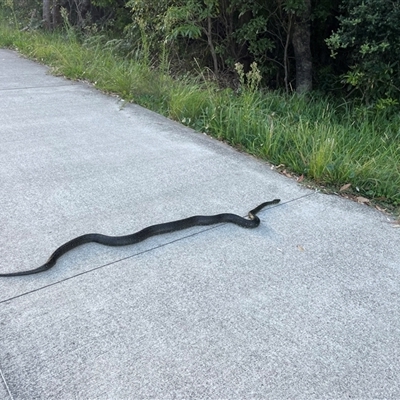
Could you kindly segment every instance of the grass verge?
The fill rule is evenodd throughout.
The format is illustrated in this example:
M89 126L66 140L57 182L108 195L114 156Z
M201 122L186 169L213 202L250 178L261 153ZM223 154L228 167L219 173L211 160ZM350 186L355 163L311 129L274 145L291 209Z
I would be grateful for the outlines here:
M126 100L134 102L216 137L283 168L316 184L337 191L346 184L346 192L358 198L364 197L396 213L400 213L400 116L385 109L371 109L365 106L315 95L299 96L258 90L251 77L243 77L240 91L221 89L203 78L183 77L174 80L165 70L155 69L139 59L129 59L116 55L112 46L107 46L101 36L91 37L84 41L77 39L73 32L55 33L17 31L0 15L0 47L16 48L20 53L50 66L53 73L72 79L88 80L101 90L117 94Z

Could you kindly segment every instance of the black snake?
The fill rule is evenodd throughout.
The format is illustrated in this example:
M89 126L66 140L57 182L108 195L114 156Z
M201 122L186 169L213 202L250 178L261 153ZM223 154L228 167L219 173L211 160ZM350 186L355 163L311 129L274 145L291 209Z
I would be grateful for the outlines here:
M259 226L260 220L257 214L260 210L266 206L279 203L281 199L274 199L274 200L262 203L248 213L248 219L242 217L235 214L225 213L208 216L194 216L179 220L150 226L142 230L132 234L123 236L110 236L94 233L85 234L77 237L63 244L54 251L45 264L35 269L8 273L1 273L0 277L10 277L34 274L48 270L54 266L59 258L70 250L87 243L93 242L108 246L122 246L135 244L153 236L181 230L196 226L203 226L221 223L232 223L245 228L255 228Z

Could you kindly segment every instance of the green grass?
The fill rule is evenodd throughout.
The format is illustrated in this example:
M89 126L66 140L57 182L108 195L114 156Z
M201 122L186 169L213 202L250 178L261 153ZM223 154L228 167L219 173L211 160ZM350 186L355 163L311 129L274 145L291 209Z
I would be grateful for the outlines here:
M398 213L400 209L400 116L387 110L378 110L346 101L340 101L317 95L299 96L256 90L255 85L242 82L240 93L229 89L221 89L200 76L173 78L166 72L152 67L137 57L130 59L117 55L111 46L105 46L101 37L92 37L85 41L78 41L75 35L63 33L21 32L12 28L0 14L0 47L14 48L29 57L51 66L53 73L73 79L87 80L103 91L115 93L126 99L163 114L277 165L282 164L288 171L305 177L308 181L335 190L350 182L355 195L369 198Z
M357 194L390 203L395 206L400 205L400 119L396 116L389 121L386 116L376 114L374 119L356 121L352 115L356 111L352 110L343 115L343 108L325 99L308 97L290 96L275 93L255 94L251 97L243 95L239 98L231 95L224 96L217 105L210 109L206 119L209 131L218 137L242 148L257 156L268 160L275 164L283 164L292 171L300 175L304 175L319 184L337 188L350 182Z

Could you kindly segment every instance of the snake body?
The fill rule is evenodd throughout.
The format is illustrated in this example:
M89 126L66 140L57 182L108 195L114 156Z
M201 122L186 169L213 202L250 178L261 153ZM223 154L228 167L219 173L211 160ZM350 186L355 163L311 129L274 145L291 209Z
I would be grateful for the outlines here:
M259 226L260 220L257 213L266 206L279 203L281 199L274 199L274 200L262 203L248 213L248 219L235 214L225 213L215 215L205 216L200 215L170 222L153 225L145 228L135 233L123 236L111 236L95 233L86 234L76 237L60 246L52 253L47 262L35 269L16 272L4 273L0 273L0 277L11 277L35 274L48 270L53 267L61 256L73 249L84 244L93 242L108 246L123 246L135 244L145 240L153 236L181 230L196 226L204 226L222 223L232 223L245 228L255 228Z

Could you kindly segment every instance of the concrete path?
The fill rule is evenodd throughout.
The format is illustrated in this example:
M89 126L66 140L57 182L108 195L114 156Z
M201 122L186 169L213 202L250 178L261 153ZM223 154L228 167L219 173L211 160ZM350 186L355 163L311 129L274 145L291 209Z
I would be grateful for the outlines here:
M390 225L388 217L368 207L341 198L313 192L271 170L270 166L136 105L123 106L117 98L102 94L87 85L47 75L47 68L0 49L0 250L0 273L35 268L44 263L57 246L76 236L93 231L115 236L131 233L147 226L199 214L230 212L243 215L263 201L281 198L281 204L261 211L261 226L251 231L231 224L196 228L155 237L136 245L118 248L89 244L67 253L51 271L31 276L0 279L0 399L400 399L400 230Z

